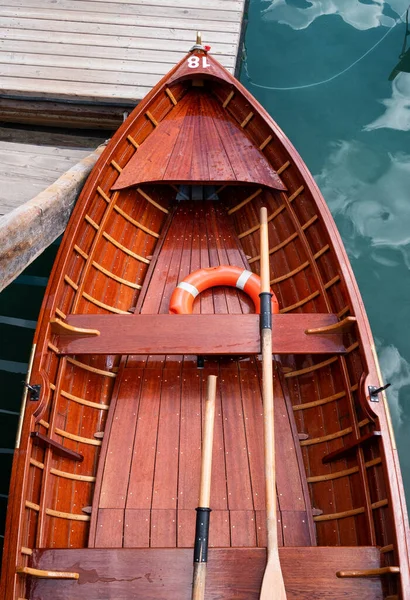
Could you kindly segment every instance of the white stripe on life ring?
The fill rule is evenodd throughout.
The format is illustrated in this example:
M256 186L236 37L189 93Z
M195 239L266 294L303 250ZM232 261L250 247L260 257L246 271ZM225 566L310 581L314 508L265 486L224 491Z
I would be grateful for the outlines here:
M239 277L236 283L236 287L242 290L244 290L244 288L247 282L252 275L254 273L250 272L252 271L244 270Z
M177 287L189 293L195 298L196 298L199 293L198 289L196 287L189 283L183 281L179 283Z

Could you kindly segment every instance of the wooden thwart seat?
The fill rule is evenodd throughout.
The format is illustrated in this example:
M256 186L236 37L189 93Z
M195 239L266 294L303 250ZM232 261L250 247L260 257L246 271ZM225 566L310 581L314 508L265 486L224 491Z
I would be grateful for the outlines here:
M54 321L51 325L53 332L58 335L57 346L60 354L121 354L125 355L148 354L158 354L249 355L260 353L259 315L252 314L182 315L169 315L165 314L153 315L96 315L69 315L64 323L64 327ZM343 353L347 350L343 342L343 328L339 332L337 316L332 314L281 314L272 316L273 326L273 354L332 354Z
M36 595L44 600L62 600L72 596L78 599L96 600L103 597L107 600L128 597L150 600L166 598L170 600L190 600L192 581L192 549L48 549L34 550L32 558L33 566L38 569L59 571L67 569L74 564L80 574L78 581L54 581L52 587L40 579L36 581ZM378 574L381 564L379 548L373 547L279 547L280 560L287 592L288 600L300 600L325 597L334 600L382 600L383 596L381 578ZM207 584L207 599L231 600L234 591L236 600L258 600L266 557L265 548L243 548L223 549L213 548L209 553ZM369 572L375 571L372 577L337 577L336 572Z

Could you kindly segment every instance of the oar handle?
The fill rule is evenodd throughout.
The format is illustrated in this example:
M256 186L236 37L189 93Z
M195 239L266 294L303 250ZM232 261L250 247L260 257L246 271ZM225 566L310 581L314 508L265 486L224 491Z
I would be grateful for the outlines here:
M212 458L216 391L216 385L217 377L212 375L208 376L207 387L207 396L205 404L205 412L202 447L201 474L200 484L199 503L197 510L194 551L194 570L193 579L192 600L204 600L207 559L208 557L208 545L210 514L211 510L209 507L210 501Z

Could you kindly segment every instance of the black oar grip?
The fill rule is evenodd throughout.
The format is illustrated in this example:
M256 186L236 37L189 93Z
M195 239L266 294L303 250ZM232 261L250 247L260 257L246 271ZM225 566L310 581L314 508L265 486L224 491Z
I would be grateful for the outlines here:
M259 294L260 300L260 324L261 330L266 329L272 329L272 311L271 302L272 294L269 292L262 292Z
M211 509L204 507L195 508L197 512L196 521L195 541L194 550L194 563L200 563L198 562L206 563L208 555L208 543L209 531L210 515Z

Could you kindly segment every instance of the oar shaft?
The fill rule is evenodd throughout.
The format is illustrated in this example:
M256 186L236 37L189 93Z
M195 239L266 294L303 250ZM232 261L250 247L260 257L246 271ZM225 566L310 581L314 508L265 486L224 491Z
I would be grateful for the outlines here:
M277 535L276 484L275 457L274 424L273 381L272 352L272 331L270 282L269 251L267 209L262 207L260 213L261 227L260 231L261 281L261 330L262 352L262 380L264 427L265 474L267 521L267 544L268 558L272 549L277 549L278 544Z
M193 579L192 600L204 600L207 562L210 510L209 506L210 502L213 440L215 409L216 387L217 376L209 376L207 386L207 398L205 404L205 414L202 447L201 474L200 482L199 505L197 512L194 551L194 570Z
M209 507L210 499L211 482L212 460L215 409L216 387L217 377L213 375L209 375L207 382L207 398L205 404L205 412L203 436L202 448L201 469L200 491L199 498L199 506L204 507Z

